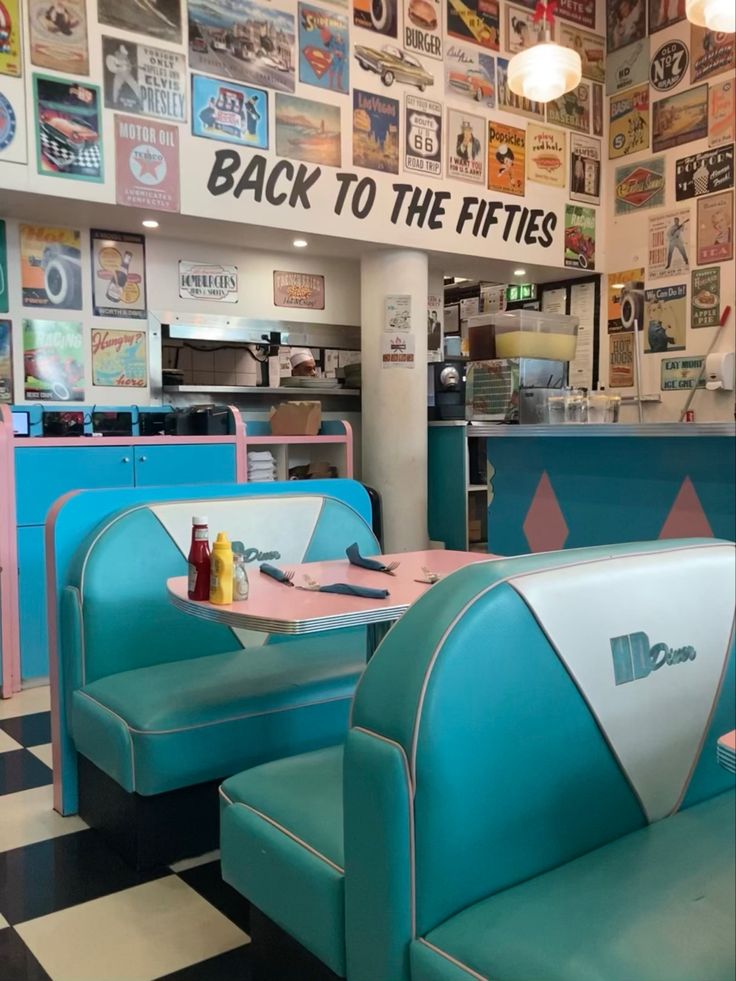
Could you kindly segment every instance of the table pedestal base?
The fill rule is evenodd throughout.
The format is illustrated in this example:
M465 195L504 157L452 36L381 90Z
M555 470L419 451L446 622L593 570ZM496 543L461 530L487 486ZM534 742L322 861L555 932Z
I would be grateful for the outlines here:
M383 639L387 634L396 621L384 621L382 622L372 623L367 626L367 660L370 660Z

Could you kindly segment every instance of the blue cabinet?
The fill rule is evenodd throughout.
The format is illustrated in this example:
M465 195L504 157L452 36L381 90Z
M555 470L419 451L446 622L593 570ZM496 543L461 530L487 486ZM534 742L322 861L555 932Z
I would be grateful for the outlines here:
M46 610L46 585L44 531L43 526L19 528L17 533L18 551L19 617L21 656L21 680L48 675L48 640Z
M235 478L235 444L191 444L182 446L162 445L144 446L138 445L134 447L135 473L135 486L151 486L233 482Z

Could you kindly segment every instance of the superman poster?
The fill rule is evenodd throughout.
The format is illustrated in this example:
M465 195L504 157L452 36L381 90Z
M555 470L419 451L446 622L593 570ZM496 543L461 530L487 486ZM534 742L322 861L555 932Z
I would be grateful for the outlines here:
M349 93L349 43L348 20L345 15L332 11L324 10L306 3L299 3L299 76L300 82L336 92Z

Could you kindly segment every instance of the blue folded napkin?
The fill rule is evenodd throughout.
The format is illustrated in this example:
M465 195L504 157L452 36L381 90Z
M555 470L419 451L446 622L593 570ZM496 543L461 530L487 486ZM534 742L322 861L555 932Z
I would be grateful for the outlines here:
M327 593L334 593L374 599L385 599L390 595L388 590L357 586L345 583L336 583L328 585L320 586L319 591Z
M379 571L384 572L386 567L383 562L361 556L357 543L354 543L346 549L346 556L351 564L363 568L374 571Z
M267 563L262 563L259 568L260 572L282 583L292 586L293 584L283 571L276 567Z

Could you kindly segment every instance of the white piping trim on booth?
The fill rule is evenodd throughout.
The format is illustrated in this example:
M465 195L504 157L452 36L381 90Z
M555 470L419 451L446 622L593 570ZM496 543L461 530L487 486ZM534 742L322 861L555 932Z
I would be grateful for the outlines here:
M492 981L488 977L480 974L457 959L448 953L444 951L424 938L420 938L418 942L424 945L455 966L459 968L478 981Z

